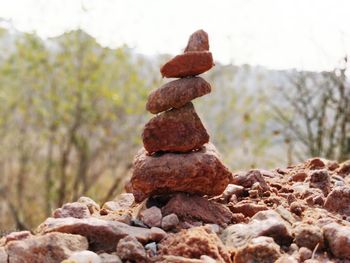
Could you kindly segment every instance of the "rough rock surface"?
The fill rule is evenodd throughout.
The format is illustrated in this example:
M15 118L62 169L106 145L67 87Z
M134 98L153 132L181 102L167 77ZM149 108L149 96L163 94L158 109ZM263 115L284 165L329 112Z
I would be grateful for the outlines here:
M243 247L238 249L234 257L234 263L251 263L255 262L264 263L274 263L281 255L280 251L280 247L274 242L272 238L266 237L258 237L251 240L250 243Z
M125 238L121 239L118 243L117 248L116 250L119 257L124 260L133 260L138 262L147 260L146 259L146 252L142 244L134 237L130 236L126 236Z
M102 207L102 209L104 209L112 211L120 211L120 210L124 211L130 209L133 205L135 201L134 197L132 194L128 193L122 193L122 194L115 198L114 200L106 202Z
M241 201L231 206L230 209L233 213L240 213L247 217L251 217L255 215L257 213L261 211L268 210L268 207L264 204L258 204L250 202L245 201Z
M88 197L83 196L79 198L77 202L84 204L87 206L91 214L93 214L99 211L100 209L100 207L95 201Z
M90 217L90 211L87 205L84 204L79 202L72 202L74 203L69 203L65 204L60 208L56 209L53 213L53 217L56 218L74 217L75 218L86 218Z
M22 262L40 263L44 262L51 263L61 262L63 260L68 258L74 251L79 251L88 249L88 243L85 237L79 235L75 235L60 233L50 233L46 235L31 237L23 240L13 241L8 243L6 247L7 252L9 257L8 259L10 263L24 263Z
M81 251L75 252L68 258L67 262L73 261L77 263L102 263L100 256L93 252L88 250L84 250L86 251Z
M209 49L209 41L208 34L203 30L197 30L197 31L193 33L190 37L188 41L188 43L184 51L186 52L193 51L208 51Z
M180 78L184 77L195 76L205 72L212 68L214 65L212 53L207 51L191 51L193 52L188 52L176 56L161 67L161 73L163 77L172 78Z
M209 141L209 136L206 130L196 112L192 103L190 102L183 107L167 111L160 114L151 119L145 126L142 135L144 147L149 153L152 153L160 151L169 152L187 152L201 148L206 143Z
M162 218L161 227L161 228L165 230L169 230L176 227L179 223L179 219L177 215L173 213L167 215Z
M181 193L179 194L175 194L163 208L162 210L164 215L168 215L173 213L177 215L181 220L186 221L200 221L206 223L215 223L221 225L226 225L230 223L233 217L233 216L229 209L223 205L199 196Z
M325 196L327 196L330 191L331 187L331 183L329 174L327 170L325 169L323 170L317 170L312 172L310 176L310 187L318 188L322 190Z
M103 254L99 254L100 257L102 261L102 263L122 263L122 260L115 254L101 253Z
M312 251L309 249L305 247L300 247L299 251L298 252L298 257L297 257L301 262L305 262L303 261L310 259L312 256Z
M292 242L291 230L290 226L287 221L280 216L276 211L270 210L265 211L261 211L254 215L251 219L251 225L252 229L254 229L256 236L268 236L274 239L276 243L283 245L288 245Z
M153 228L149 229L130 226L123 223L112 221L108 221L95 218L80 219L72 218L60 218L58 219L48 218L45 222L38 227L38 232L42 234L52 232L58 232L76 234L86 237L89 241L90 246L89 249L93 251L101 251L110 252L115 250L115 245L120 239L129 235L134 237L142 243L146 243L150 241L160 241L166 234L164 231L158 228Z
M227 247L234 248L241 247L247 245L249 241L253 238L261 236L265 236L273 238L275 242L281 245L289 245L292 241L292 236L290 232L290 225L276 212L272 210L262 211L258 213L252 218L248 224L234 224L228 227L222 232L221 237L224 243Z
M8 263L8 255L4 247L0 247L0 262L3 263Z
M87 250L86 238L89 242L89 250L98 254L103 263L118 263L122 262L116 254L119 241L123 238L137 240L141 252L145 251L146 257L143 262L184 262L188 263L231 262L269 262L332 262L337 263L350 261L349 239L350 235L350 217L348 213L350 179L348 173L339 174L340 165L324 159L314 158L305 162L282 169L249 171L234 175L235 183L240 184L223 187L218 196L210 197L164 191L165 195L149 197L147 201L140 203L134 203L132 194L119 195L101 210L97 204L91 205L93 212L90 217L81 219L69 217L63 218L51 218L39 227L37 233L33 234L28 231L14 232L0 237L0 259L7 263L8 256L32 259L33 255L28 255L20 250L9 252L8 248L16 244L22 247L38 238L46 244L39 250L44 252L54 243L61 248L53 246L53 256L62 252L66 263L73 263L69 258L74 252ZM85 246L76 251L63 249L68 241L63 236L61 241L56 241L46 236L51 234L60 235L59 232L73 234L85 240ZM153 207L158 207L151 210L162 210L161 228L150 228L142 222L142 213ZM311 180L313 172L327 170L330 181L328 194L325 198L324 191L310 183L328 182L327 177L317 177ZM128 215L131 225L114 221L118 218L116 212L119 216ZM296 174L303 174L303 180L294 180ZM90 199L86 199L84 204L95 202ZM324 198L324 203L316 200ZM104 251L108 253L99 254Z
M158 207L154 206L141 212L140 217L143 223L149 227L160 227L162 222L162 213L160 209Z
M140 151L136 157L134 163L134 168L133 175L131 179L131 188L137 202L140 202L149 196L159 194L168 194L171 192L181 191L203 195L207 195L212 196L221 194L229 182L231 173L220 160L219 156L214 146L210 143L203 146L201 150L185 154L170 153L166 153L153 156L149 156L145 150Z
M337 257L342 259L346 259L350 260L350 226L342 226L338 224L334 223L332 223L323 227L325 228L323 228L325 239L328 241L331 252Z
M349 207L350 201L350 186L345 186L341 187L337 187L332 190L327 197L324 205L326 209L330 211L335 212L349 216L350 216L350 205Z
M0 246L3 245L5 245L11 241L21 240L26 239L33 236L30 231L20 231L18 232L13 232L7 235L2 239L3 241L4 242L0 242Z
M348 175L350 175L350 160L348 160L340 164L337 170L337 172L340 176L344 177Z
M319 247L317 248L322 248L324 243L322 230L317 226L306 224L300 224L294 227L295 244L296 243L299 247L305 247L311 249L309 250L314 250L317 245Z
M211 92L211 88L210 84L200 77L193 77L189 78L183 78L169 82L158 88L152 91L148 97L148 100L146 105L146 109L150 112L154 114L173 108L180 108L190 102L194 99L202 96Z
M199 259L202 255L206 255L211 257L219 262L231 262L229 253L223 245L221 241L216 234L211 232L207 229L203 227L195 227L187 230L183 230L176 234L172 234L168 235L165 239L160 242L159 246L159 250L160 255L168 255L181 256L186 258L195 259Z
M260 170L251 170L246 173L247 172L241 172L234 174L230 183L233 184L240 185L246 188L248 188L252 187L255 183L259 184L262 189L262 190L266 191L269 188L265 181L265 180Z

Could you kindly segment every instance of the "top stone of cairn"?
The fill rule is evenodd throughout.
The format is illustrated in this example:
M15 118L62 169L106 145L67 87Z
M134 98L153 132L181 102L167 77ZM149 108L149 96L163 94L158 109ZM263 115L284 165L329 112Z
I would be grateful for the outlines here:
M181 78L195 76L203 73L207 71L214 66L212 54L208 51L209 49L209 45L208 34L202 30L198 30L191 35L184 53L176 56L169 61L161 67L161 73L163 77L172 78Z
M184 51L184 52L197 51L209 51L209 43L208 34L202 29L195 32L190 36L187 46Z

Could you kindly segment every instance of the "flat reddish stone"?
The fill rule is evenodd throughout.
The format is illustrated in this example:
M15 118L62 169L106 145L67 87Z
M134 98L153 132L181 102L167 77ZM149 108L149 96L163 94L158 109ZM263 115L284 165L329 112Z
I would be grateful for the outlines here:
M45 235L32 236L23 240L12 241L7 244L5 248L8 254L8 261L5 262L18 263L24 263L28 262L33 263L46 262L50 263L55 262L60 262L68 258L72 254L77 251L80 251L88 249L88 242L86 238L82 236L78 235L69 234L61 233L49 233ZM5 263L4 261L0 261L0 262Z
M261 211L268 210L268 207L265 205L253 203L253 202L242 201L238 203L229 208L234 213L241 213L245 216L247 217L251 217L255 215L257 213Z
M196 152L192 152L184 154L172 153L166 153L149 156L145 150L143 149L138 153L134 161L134 168L133 175L131 179L132 191L137 202L140 202L151 195L164 194L181 191L196 194L213 196L221 194L224 190L229 182L231 173L220 160L219 156L214 146L210 143L204 145L202 149Z
M161 67L161 73L163 77L172 78L177 78L193 76L203 73L207 71L214 66L213 60L212 53L207 51L194 51L190 52L187 52L183 54L176 56Z
M184 78L169 82L165 84L159 88L152 91L148 98L146 109L150 112L154 114L173 108L181 108L187 103L198 97L200 97L211 92L211 85L202 78L198 77L194 77L192 78Z
M185 47L185 52L194 51L208 51L209 49L209 43L208 34L203 30L199 30L195 32L190 36L186 49Z
M145 126L142 135L143 143L146 150L150 153L161 151L168 152L188 152L199 148L209 141L209 136L206 130L196 112L192 103L188 103L187 105L179 109L173 109L160 114L151 119Z
M130 226L121 222L104 220L92 217L80 219L69 217L71 218L49 218L39 226L36 232L42 235L53 232L57 232L82 235L86 237L89 242L89 250L95 251L99 251L111 252L115 251L115 247L119 240L127 236L133 236L140 242L144 244L148 243L151 241L160 241L166 234L164 231L157 227L153 227L150 229L138 227Z

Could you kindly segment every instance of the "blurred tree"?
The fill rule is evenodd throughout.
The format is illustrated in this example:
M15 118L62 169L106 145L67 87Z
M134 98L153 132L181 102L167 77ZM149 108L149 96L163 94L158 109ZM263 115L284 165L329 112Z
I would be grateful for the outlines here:
M344 160L349 158L350 152L348 146L350 135L350 86L347 78L348 62L347 55L342 60L340 67L330 72L322 72L320 75L313 72L296 72L289 77L290 84L279 88L280 93L278 103L273 105L275 116L282 127L282 130L286 138L291 139L297 147L294 147L297 155L301 159L308 157L320 156L329 159Z
M222 65L217 62L215 68L208 72L205 77L211 84L212 88L211 94L195 101L198 111L209 131L210 139L220 151L227 165L234 169L245 167L253 168L258 166L269 167L275 164L276 159L271 157L268 151L271 146L271 132L268 126L268 122L270 115L267 101L268 97L260 90L263 90L263 83L258 80L255 86L248 86L255 77L252 67L246 65L239 67L228 65Z
M147 91L145 82L139 77L137 64L143 62L134 60L128 48L124 47L114 50L103 48L92 38L81 30L77 30L65 34L46 43L32 34L21 36L17 41L16 48L0 65L1 109L0 128L2 148L0 159L3 169L1 188L7 191L0 191L16 222L16 228L21 228L34 225L45 216L49 215L53 209L65 202L75 200L80 196L90 193L98 199L111 197L122 189L122 181L129 170L132 156L139 144L139 133L145 119L144 108ZM104 181L100 180L103 173Z

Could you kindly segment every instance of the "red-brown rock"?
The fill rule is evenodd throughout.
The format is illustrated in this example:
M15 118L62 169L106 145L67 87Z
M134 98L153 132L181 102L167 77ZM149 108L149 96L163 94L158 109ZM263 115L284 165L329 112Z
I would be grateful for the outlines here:
M102 207L102 209L105 209L111 211L126 211L132 207L134 203L134 196L130 193L123 193L114 199L114 200L106 202Z
M8 243L12 241L23 240L29 238L33 236L30 231L20 231L18 232L13 232L9 234L4 237L4 244L2 245L6 245Z
M317 158L313 158L309 160L308 160L307 164L307 168L312 169L310 170L323 169L326 165L326 164L324 160L320 158L316 157Z
M346 161L340 164L339 168L337 169L337 173L342 176L346 176L346 175L350 174L350 160L349 160L347 161Z
M56 218L74 217L77 218L86 218L91 216L90 211L87 205L84 204L79 202L72 202L74 203L69 203L65 204L60 208L56 209L53 213L53 217Z
M161 224L162 229L167 230L169 230L175 227L179 224L179 220L177 215L173 213L163 216Z
M209 141L209 136L206 130L196 112L192 103L188 103L183 107L179 109L174 109L161 113L153 118L145 125L142 136L144 147L150 154L158 151L171 152L188 152L200 148Z
M327 170L325 169L322 170L318 170L314 171L310 174L310 182L309 184L311 188L320 188L326 197L331 190L331 183L329 174Z
M118 243L117 248L116 250L119 257L123 260L132 260L138 262L146 262L146 252L142 244L134 237L130 236L126 236L125 238L121 239Z
M297 224L294 228L294 234L295 238L294 242L300 247L305 247L311 249L309 250L314 250L314 249L317 245L320 250L323 246L323 234L321 230L318 226L314 225L305 224L301 223L303 224Z
M251 170L247 172L239 172L233 175L232 179L230 183L243 186L243 187L247 188L251 188L255 183L259 183L259 184L263 191L267 191L269 188L260 170L255 169L257 170Z
M209 41L208 34L203 30L198 30L192 34L189 39L188 42L187 46L184 51L186 52L193 51L208 51L209 49Z
M276 244L272 238L268 237L262 237L253 238L250 243L244 247L240 248L236 253L234 259L235 263L259 262L270 263L274 263L281 255L280 251L280 247Z
M298 172L292 175L290 180L296 182L302 182L307 178L307 174L304 172Z
M111 252L115 250L115 246L120 239L129 235L135 237L139 242L144 243L151 241L160 241L166 234L164 231L158 228L153 228L149 229L130 226L121 222L101 220L96 218L91 217L83 219L69 218L49 218L38 227L38 232L42 234L53 232L58 232L76 234L87 237L90 245L89 250Z
M256 236L269 236L273 238L275 242L281 245L289 245L292 241L292 237L291 233L290 224L285 221L276 211L272 210L268 210L259 212L253 216L251 222L251 226L254 231Z
M87 250L83 250L83 251L74 252L67 260L60 262L63 263L101 263L101 259L99 255L91 251Z
M83 204L85 204L88 208L91 214L97 213L100 209L100 207L95 201L88 197L84 196L83 196L79 198L77 202Z
M162 218L162 214L160 208L159 208L155 206L151 206L153 207L143 210L140 214L140 218L141 220L146 226L151 227L159 227L161 226Z
M309 249L305 247L300 247L298 254L298 257L301 262L305 262L303 261L310 259L312 256L312 251Z
M220 225L226 225L230 223L233 217L232 213L229 210L226 206L199 196L186 194L184 193L180 193L172 197L166 205L162 209L163 215L168 215L173 213L177 215L182 221L193 220L200 221L206 223L212 223Z
M148 100L146 105L146 109L150 112L155 114L172 108L180 108L189 102L198 97L200 97L211 92L211 88L210 84L200 77L192 77L190 78L184 78L172 81L165 84L159 88L152 91L148 97Z
M75 235L60 233L50 233L42 236L33 236L29 238L23 240L13 241L7 244L6 248L8 255L8 262L15 263L22 263L27 262L36 263L40 263L44 262L51 263L61 262L63 260L68 258L74 251L79 251L88 249L88 243L85 237L79 235Z
M202 255L206 255L216 260L216 262L229 263L231 262L230 256L228 252L223 244L216 234L209 231L204 227L195 227L187 230L183 230L176 234L171 234L166 237L159 245L159 255L168 255L181 256L190 259L200 259Z
M214 66L213 58L211 52L205 51L193 51L191 52L187 52L183 54L176 56L161 67L161 73L163 77L172 78L180 78L185 77L194 76L198 75L207 71Z
M226 188L222 194L221 197L222 200L227 202L234 194L236 197L240 197L243 196L244 192L244 187L239 185L232 184L228 184Z
M244 200L240 202L231 206L230 209L233 213L241 213L245 216L247 217L251 217L255 215L257 213L261 211L268 210L268 207L264 204L257 204L253 202Z
M281 245L289 245L292 240L290 229L290 225L276 212L272 210L258 212L255 216L254 215L248 224L235 224L231 225L224 230L221 235L221 238L226 246L231 248L235 248L245 246L253 238L261 236L268 236L273 238L275 242Z
M342 226L338 224L334 223L332 223L327 225L323 227L324 235L324 236L328 243L331 251L336 257L350 260L350 227L348 226Z
M0 247L0 262L6 263L9 262L8 259L8 255L6 251L5 247Z
M324 205L327 210L332 212L336 212L340 214L344 214L345 215L350 216L350 187L344 187L337 187L332 190L327 197Z
M157 260L159 263L216 263L216 261L212 262L209 261L205 258L203 257L208 257L203 255L200 259L191 259L179 256L165 255L166 256L162 256L161 259Z
M214 146L210 143L203 146L201 150L184 154L170 153L166 153L157 155L149 156L143 148L135 158L133 175L131 179L132 190L136 201L140 202L149 196L159 194L168 194L174 192L185 192L212 196L221 194L229 182L231 173L220 160L219 155Z

